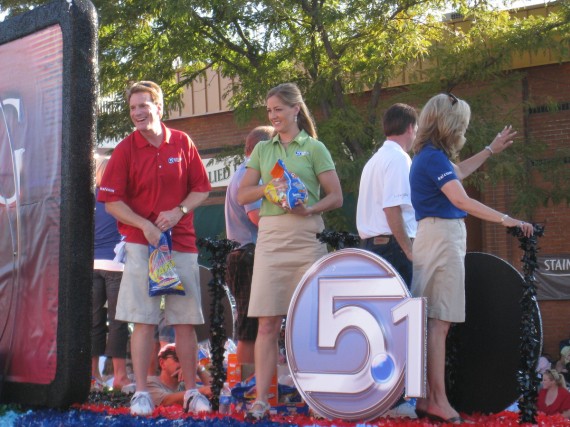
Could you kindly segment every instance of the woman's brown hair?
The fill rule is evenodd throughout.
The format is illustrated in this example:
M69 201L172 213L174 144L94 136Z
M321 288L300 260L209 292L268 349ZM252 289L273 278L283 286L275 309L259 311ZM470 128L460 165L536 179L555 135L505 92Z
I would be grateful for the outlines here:
M296 84L292 83L283 83L269 90L266 97L266 100L273 96L277 96L283 103L291 107L298 105L300 109L297 119L297 124L300 129L303 130L312 137L316 139L317 137L316 127L302 96L300 90Z

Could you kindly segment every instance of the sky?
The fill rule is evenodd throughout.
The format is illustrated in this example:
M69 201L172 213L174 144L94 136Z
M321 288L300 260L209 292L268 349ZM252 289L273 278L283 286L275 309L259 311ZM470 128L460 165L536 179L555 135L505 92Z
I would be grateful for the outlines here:
M518 0L513 3L510 7L515 8L533 5L549 3L553 0ZM499 3L501 2L496 2Z

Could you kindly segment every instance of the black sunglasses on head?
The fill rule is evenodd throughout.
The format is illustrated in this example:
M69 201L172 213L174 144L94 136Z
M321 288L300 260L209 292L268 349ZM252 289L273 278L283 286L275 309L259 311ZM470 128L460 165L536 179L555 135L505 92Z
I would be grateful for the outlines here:
M172 358L175 362L179 362L179 360L177 356L178 355L170 354L162 357L164 359Z
M452 106L454 105L458 102L458 98L450 92L446 94L450 99L451 100L451 104Z

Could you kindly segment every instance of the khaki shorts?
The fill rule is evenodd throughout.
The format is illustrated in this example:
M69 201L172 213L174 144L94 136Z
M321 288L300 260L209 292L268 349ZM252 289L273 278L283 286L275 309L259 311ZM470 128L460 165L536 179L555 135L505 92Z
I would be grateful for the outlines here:
M161 298L157 296L149 296L148 262L149 257L147 245L126 243L126 262L119 293L116 314L116 319L128 322L158 325L160 317L160 306ZM198 254L172 251L172 255L176 269L184 288L186 295L165 295L165 317L167 325L182 324L191 324L195 325L204 323L201 302L198 259Z
M466 228L463 219L446 219L429 217L420 220L416 237L413 246L413 275L411 292L414 297L427 297L428 308L427 312L428 318L432 318L455 323L465 322L465 269L466 239Z

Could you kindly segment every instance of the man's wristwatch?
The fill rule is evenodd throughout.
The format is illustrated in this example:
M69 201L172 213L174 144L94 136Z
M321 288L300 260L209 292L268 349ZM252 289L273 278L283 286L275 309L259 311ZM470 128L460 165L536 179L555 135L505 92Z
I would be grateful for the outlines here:
M182 213L184 215L188 214L189 211L187 207L183 205L180 205L178 206Z

